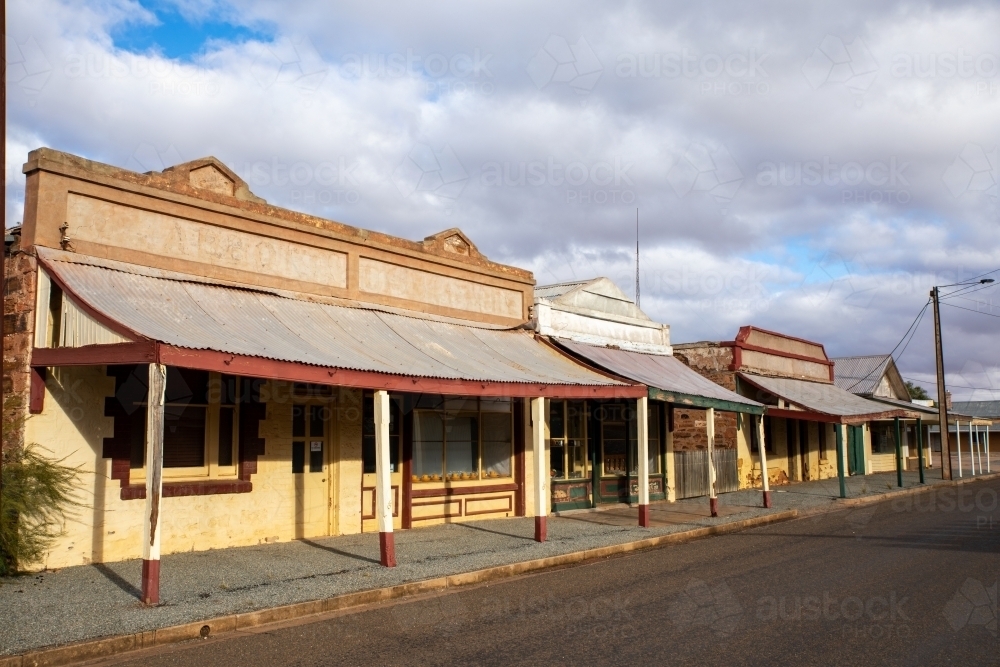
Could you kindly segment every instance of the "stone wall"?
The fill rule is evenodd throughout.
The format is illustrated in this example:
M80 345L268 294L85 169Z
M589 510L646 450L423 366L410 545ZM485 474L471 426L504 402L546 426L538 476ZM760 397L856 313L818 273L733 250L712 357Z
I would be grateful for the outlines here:
M27 414L30 379L30 357L34 332L34 313L36 305L36 258L20 250L20 235L16 233L14 242L4 262L4 307L3 330L4 334L3 367L3 390L5 401L3 417L5 423L22 418ZM23 444L23 429L17 429L15 433L5 435L4 446Z
M730 390L735 392L735 374L730 369L733 358L732 348L709 343L674 346L674 356L704 377ZM674 409L674 451L686 451L707 448L706 419L706 411L695 409ZM735 413L715 411L715 447L724 448L735 448L737 444L737 421Z
M686 409L674 408L674 420L673 443L674 451L683 451L702 450L707 448L707 411L699 409ZM735 448L737 444L737 422L736 413L715 411L715 447L720 448Z

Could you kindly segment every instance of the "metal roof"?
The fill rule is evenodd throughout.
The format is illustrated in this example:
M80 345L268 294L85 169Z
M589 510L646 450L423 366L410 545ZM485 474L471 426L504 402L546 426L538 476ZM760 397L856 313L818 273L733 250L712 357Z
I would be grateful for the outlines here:
M901 408L891 409L885 404L877 403L846 391L832 384L794 379L769 377L740 372L739 376L750 384L799 407L816 413L855 420L882 419L905 415Z
M727 389L698 374L673 356L659 355L595 346L564 339L552 338L558 345L608 371L665 392L679 394L677 404L687 403L693 407L717 407L717 403L726 403L729 410L761 413L763 405ZM702 402L696 399L709 399Z
M496 382L535 383L557 385L626 386L577 363L521 329L500 330L406 316L373 308L350 307L283 296L258 289L210 284L160 270L155 277L139 269L128 271L113 269L106 261L60 253L45 254L45 266L77 297L101 314L146 338L182 348L215 351L327 367L419 377Z
M961 402L957 401L953 402L953 406L954 410L968 416L1000 419L1000 401L994 400L988 401L965 401Z
M887 366L892 359L891 355L885 354L834 358L835 383L837 387L855 394L869 395L874 393L886 371Z

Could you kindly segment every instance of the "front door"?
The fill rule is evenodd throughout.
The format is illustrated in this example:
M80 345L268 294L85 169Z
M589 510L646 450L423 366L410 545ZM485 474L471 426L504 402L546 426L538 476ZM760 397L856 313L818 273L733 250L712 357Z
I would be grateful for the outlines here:
M378 532L376 513L376 452L373 397L366 393L364 400L362 446L362 458L363 468L361 494L362 532ZM403 486L402 463L402 436L401 399L395 396L390 396L390 480L393 503L393 529L400 529L402 525L402 514L401 509Z
M853 475L858 474L865 474L864 455L864 435L862 426L848 426L848 454L849 474Z
M294 404L293 409L292 473L294 477L295 501L296 537L305 538L330 534L331 498L331 488L330 437L332 432L331 419L332 412L328 405L314 404Z

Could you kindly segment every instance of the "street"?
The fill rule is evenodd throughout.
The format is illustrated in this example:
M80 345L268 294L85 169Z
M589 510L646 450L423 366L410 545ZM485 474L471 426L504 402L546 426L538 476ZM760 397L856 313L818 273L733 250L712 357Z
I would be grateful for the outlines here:
M859 665L997 664L1000 651L997 624L997 578L1000 571L1000 479L924 493L858 509L834 512L730 535L640 553L340 615L151 650L97 663L157 667L172 665L294 666L333 665L688 664L756 665L760 664Z

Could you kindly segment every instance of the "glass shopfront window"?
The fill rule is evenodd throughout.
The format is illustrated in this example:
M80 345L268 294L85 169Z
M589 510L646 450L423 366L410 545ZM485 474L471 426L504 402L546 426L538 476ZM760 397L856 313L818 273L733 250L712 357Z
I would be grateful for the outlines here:
M638 425L635 412L634 404L614 403L601 405L598 409L601 427L601 446L604 476L638 475ZM663 405L651 402L648 406L647 417L649 474L659 474L662 445L661 425ZM626 470L626 458L629 464Z
M513 418L510 399L445 398L431 395L422 395L416 399L413 415L413 479L420 482L459 481L511 477L513 450Z

